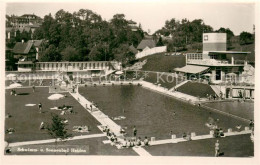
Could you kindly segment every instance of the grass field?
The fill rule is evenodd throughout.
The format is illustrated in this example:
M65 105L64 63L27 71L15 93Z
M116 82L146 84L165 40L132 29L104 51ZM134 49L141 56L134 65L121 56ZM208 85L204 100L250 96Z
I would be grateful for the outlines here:
M48 92L49 88L43 87L37 87L35 93L33 93L31 88L16 89L17 96L10 96L10 90L6 90L6 112L13 116L5 120L5 129L14 128L15 132L12 134L6 134L5 139L6 141L11 142L25 141L47 139L51 139L47 132L43 130L39 130L40 122L51 123L51 114L60 114L60 111L56 110L50 110L50 108L57 106L68 105L73 106L73 110L77 113L76 114L66 115L61 116L69 121L67 128L69 133L73 133L73 135L82 135L80 133L72 132L72 127L77 126L86 125L91 127L91 131L88 133L81 133L83 134L92 134L101 132L96 126L99 124L97 120L92 117L69 93L67 98L56 101L47 100L50 95ZM39 113L38 105L41 102L43 106L43 113ZM24 105L27 104L36 104L36 106L30 107Z
M51 81L51 83L55 82L51 79L44 79L42 80L6 80L5 82L5 86L7 87L12 84L18 82L23 86L34 86L32 85L36 86L40 86L40 83L42 83L42 86L49 86Z
M197 97L204 98L206 98L207 93L209 95L214 95L215 93L211 87L209 86L211 85L195 82L190 82L190 81L186 83L178 88L177 88L179 92L183 93Z
M179 83L183 81L182 79L178 79L178 81L174 76L174 74L165 73L161 72L153 72L137 71L139 72L131 71L127 71L126 73L126 77L132 79L130 78L134 78L138 79L143 78L144 81L150 82L154 84L160 84L161 86L166 88L169 89L175 86Z
M215 145L216 139L205 139L207 140L191 141L183 143L171 144L167 144L149 147L146 148L147 151L154 156L195 156L210 157L214 157L215 153ZM221 157L253 157L254 155L254 143L252 143L250 139L250 135L238 135L240 136L236 136L221 138L219 138L220 150L220 152L224 152L224 155Z
M247 122L242 121L217 113L195 106L174 99L137 86L109 86L105 87L83 87L79 89L80 93L90 101L94 101L103 112L111 118L123 115L127 118L123 120L116 120L115 122L123 127L127 127L127 136L132 136L132 131L134 124L138 130L138 134L142 139L145 136L152 137L156 137L156 139L166 139L170 138L170 131L180 137L185 132L196 132L196 135L209 134L210 129L204 125L208 120L209 116L215 119L219 119L218 126L225 131L229 128L233 128L235 131L235 126L239 124L243 126L248 126Z
M107 138L106 137L102 137L100 138L93 138L89 139L75 140L64 142L58 142L56 147L59 148L65 148L63 149L72 148L81 148L86 146L90 148L89 149L85 154L84 152L80 153L76 153L70 152L66 154L68 155L84 155L111 156L137 156L137 153L132 150L130 148L118 150L115 146L111 146L110 144L105 144L101 141L107 140ZM65 155L65 153L54 152L29 152L31 153L25 152L18 152L13 147L13 153L11 154L28 155ZM43 148L47 148L47 147L52 148L57 144L53 143L45 143L47 144L35 145L28 145L23 147L26 148L35 148L39 147Z
M143 66L141 70L148 71L166 72L172 72L174 68L181 67L182 67L186 65L186 61L185 56L181 55L177 56L165 56L164 53L160 53L162 54L156 54L145 57L140 59L139 61L141 61L147 59L147 63L144 65Z

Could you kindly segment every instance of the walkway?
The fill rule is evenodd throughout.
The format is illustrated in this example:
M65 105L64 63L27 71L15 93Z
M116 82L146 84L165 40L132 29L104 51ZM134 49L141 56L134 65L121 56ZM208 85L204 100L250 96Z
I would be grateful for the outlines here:
M55 139L46 139L48 140L43 140L29 141L21 142L9 143L9 147L21 146L28 145L40 144L49 143L53 143L57 140ZM71 138L67 139L66 140L66 141L77 140L83 139L94 138L107 136L104 134L93 134L91 135L87 135L75 136Z
M153 156L148 152L142 147L132 147L133 150L141 156Z
M150 82L142 81L141 83L144 88L147 88L162 94L173 97L179 99L184 100L182 101L190 102L194 104L197 102L202 101L202 100L196 97L189 95L179 92L175 91L176 92L172 92L167 89L163 87L158 86L151 83Z
M174 89L176 89L190 81L191 80L186 80L178 84L170 89L168 90L172 92L176 90Z
M106 115L96 107L89 101L84 97L78 93L69 93L89 112L89 113L104 126L108 126L111 131L115 133L116 136L122 136L122 134L120 134L120 128L122 128L118 125ZM92 107L93 113L91 110L91 105Z
M151 141L150 144L151 146L156 145L164 144L173 143L175 143L184 142L189 141L183 138L177 138L175 139L167 139L163 140ZM246 130L248 131L234 132L228 132L224 133L224 137L231 136L241 135L246 134L251 134L251 130ZM191 140L200 140L214 138L216 138L212 136L214 135L212 135L208 134L210 135L203 135L192 137L191 136Z

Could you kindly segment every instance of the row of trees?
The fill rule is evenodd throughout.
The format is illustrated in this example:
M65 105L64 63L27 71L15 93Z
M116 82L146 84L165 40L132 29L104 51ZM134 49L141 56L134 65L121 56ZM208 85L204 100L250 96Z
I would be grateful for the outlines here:
M222 27L217 30L214 31L212 27L210 25L206 25L203 21L202 19L196 19L192 21L190 21L187 19L177 20L173 18L174 19L168 20L166 21L164 27L156 31L154 34L156 36L162 35L167 36L172 36L172 40L165 40L164 39L163 44L168 46L167 47L168 51L175 51L176 49L181 50L185 50L187 47L187 45L192 45L192 48L196 47L201 48L201 46L199 43L203 42L202 41L202 33L217 32L223 33L227 33L227 45L228 49L232 47L231 40L232 37L234 37L234 33L228 28L226 28ZM240 45L246 44L250 44L254 42L254 35L250 33L246 32L242 32L239 37L240 41L239 40ZM157 37L160 39L161 41L161 37Z
M132 45L136 47L144 37L145 32L142 29L140 24L137 31L132 31L131 27L126 19L124 14L116 14L110 21L103 20L101 16L88 9L80 9L79 11L72 13L63 10L59 10L53 17L51 14L45 16L42 24L34 33L25 31L17 31L15 37L11 41L7 42L7 46L12 47L15 43L24 39L25 41L32 39L44 39L48 41L48 44L44 53L40 57L40 61L97 61L116 60L127 63L135 59L134 54L129 50L129 46ZM154 38L157 42L156 46L162 46L166 44L168 51L184 50L187 49L187 45L191 45L192 49L201 49L202 35L203 32L215 32L211 26L204 23L202 19L196 19L190 22L188 19L176 20L177 19L166 20L164 27L154 33ZM249 44L254 42L254 36L251 34L243 31L240 35L240 44ZM231 47L231 39L234 35L230 29L221 27L221 28L215 31L227 33L227 40L228 48ZM171 36L173 37L169 40L164 40L158 35ZM11 25L7 21L7 25Z
M70 13L63 10L59 10L54 17L50 14L45 16L43 22L42 26L35 31L34 36L35 39L45 39L49 41L49 46L41 57L40 61L58 61L62 60L67 61L83 61L94 60L98 61L115 59L124 62L126 62L134 57L134 54L131 54L129 47L131 45L137 46L144 36L144 31L140 28L136 31L132 31L124 14L117 14L109 21L103 20L101 16L90 10L84 9L80 9L78 12ZM125 58L125 56L130 56L130 58Z
M165 39L164 44L166 44L169 51L174 51L176 47L177 48L185 49L186 45L198 42L202 42L202 33L205 32L212 32L213 28L210 26L205 24L202 19L196 19L192 21L190 21L187 19L183 19L180 21L174 18L166 21L164 27L155 32L155 35L159 35L158 34L166 36L172 35L172 40L166 40Z

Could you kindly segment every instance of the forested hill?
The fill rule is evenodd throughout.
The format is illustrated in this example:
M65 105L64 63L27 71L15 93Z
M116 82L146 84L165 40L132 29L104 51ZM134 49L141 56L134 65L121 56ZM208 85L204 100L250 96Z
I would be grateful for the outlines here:
M49 14L44 17L43 24L35 31L34 38L37 39L45 39L49 41L49 45L45 52L40 59L42 61L58 61L62 60L69 61L82 61L95 60L99 61L106 60L111 60L115 59L120 60L127 58L126 56L131 56L128 58L132 58L135 56L129 52L129 45L133 45L136 47L143 38L144 34L142 28L137 26L134 32L129 24L130 20L126 20L124 14L115 14L112 19L108 21L105 20L99 15L90 10L84 9L80 9L78 12L70 13L63 10L60 10L53 16Z
M176 51L190 52L201 51L202 47L202 34L206 32L216 32L227 33L227 44L228 50L239 49L239 45L246 45L254 43L254 34L246 32L241 32L237 46L232 45L233 32L228 28L222 28L215 30L209 25L205 24L202 19L196 19L191 21L187 19L177 20L174 18L165 21L165 25L151 36L147 36L147 32L143 31L141 24L137 24L134 20L127 20L124 14L116 14L109 20L104 20L99 14L87 9L80 9L79 11L71 13L61 9L53 16L50 14L44 16L42 25L32 33L24 31L17 33L14 40L8 41L7 46L8 47L14 46L15 42L21 42L22 39L26 41L33 39L39 40L43 39L47 42L45 50L39 56L39 61L103 61L114 60L121 61L123 65L128 64L135 60L135 54L131 51L130 47L137 47L142 40L147 37L156 41L156 46L167 46L167 51L171 52Z

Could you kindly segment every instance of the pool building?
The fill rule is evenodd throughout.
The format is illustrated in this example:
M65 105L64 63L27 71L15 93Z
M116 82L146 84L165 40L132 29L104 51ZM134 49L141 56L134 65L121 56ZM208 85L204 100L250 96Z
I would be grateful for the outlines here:
M236 95L229 92L235 91L234 87L239 90L243 90L244 95L248 98L253 98L254 88L254 72L254 68L248 63L247 56L252 52L234 51L227 51L227 33L203 33L203 53L186 53L186 66L180 68L176 68L175 71L180 75L184 76L188 79L195 77L198 78L203 77L208 79L211 84L219 85L221 87L221 85L225 84L223 92L228 97L233 97ZM220 88L218 92L223 91Z

